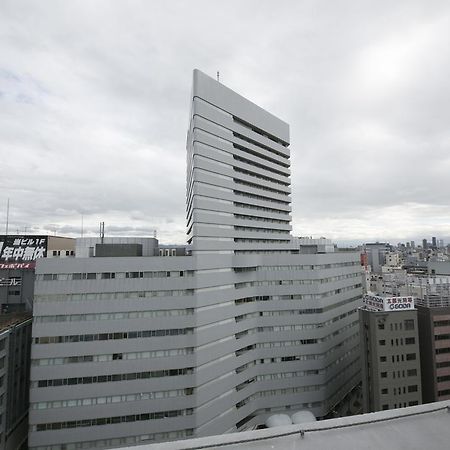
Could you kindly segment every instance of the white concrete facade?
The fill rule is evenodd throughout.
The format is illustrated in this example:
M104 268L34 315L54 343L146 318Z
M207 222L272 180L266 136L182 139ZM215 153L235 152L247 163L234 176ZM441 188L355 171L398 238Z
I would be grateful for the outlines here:
M166 257L77 258L65 261L40 261L37 270L33 334L29 447L35 449L102 448L217 434L252 428L277 411L309 409L318 417L325 416L340 399L360 381L357 307L361 306L361 269L358 253L338 252L303 254L290 233L291 221L288 125L202 73L195 70L191 121L188 135L187 194L187 229L193 256Z

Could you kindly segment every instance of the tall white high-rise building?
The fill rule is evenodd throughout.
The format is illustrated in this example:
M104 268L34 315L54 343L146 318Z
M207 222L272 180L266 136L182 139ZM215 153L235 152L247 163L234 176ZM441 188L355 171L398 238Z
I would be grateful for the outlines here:
M240 254L261 253L291 253L293 249L291 237L291 195L289 135L289 128L287 124L199 71L195 71L191 119L188 140L187 204L188 236L194 254L215 252Z
M289 125L199 71L195 70L190 124L187 143L187 226L190 254L186 256L93 257L38 262L33 332L29 447L35 449L102 448L243 430L265 422L268 416L278 411L309 409L318 417L323 417L360 381L358 323L357 309L362 297L359 253L337 252L326 240L294 239L291 234ZM100 247L93 254L103 254Z

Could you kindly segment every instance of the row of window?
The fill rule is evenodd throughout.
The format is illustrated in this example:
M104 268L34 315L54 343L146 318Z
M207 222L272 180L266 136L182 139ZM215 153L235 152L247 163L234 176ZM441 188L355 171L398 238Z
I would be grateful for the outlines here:
M436 340L449 340L450 338L450 334L438 334L440 335L435 335L434 338Z
M100 293L63 294L57 294L35 295L34 300L36 303L41 302L46 302L83 301L104 300L145 298L162 297L192 296L194 292L193 288L188 290L147 291L132 291L122 292ZM361 287L361 283L350 287L345 288L335 291L331 291L324 294L308 294L261 296L249 297L236 300L236 304L245 303L249 301L289 300L304 300L321 298L351 289ZM324 308L324 310L333 309L335 305ZM348 301L359 299L361 297L354 297ZM317 312L325 312L321 310Z
M142 435L117 438L104 439L92 441L86 441L56 445L30 447L29 450L75 450L82 449L105 448L111 448L122 447L135 444L142 444L151 441L155 441L159 442L165 440L175 440L193 436L193 429L184 429L175 431L160 433L155 433Z
M53 256L61 256L65 254L65 256L75 256L75 254L74 250L53 250L52 253Z
M235 190L233 191L235 195L254 199L272 203L280 204L285 206L289 206L290 200L287 200L283 201L269 197L253 194L247 192Z
M323 264L318 264L310 265L312 264L304 265L287 265L265 266L258 266L257 269L259 271L273 271L296 270L310 270L327 269L336 268L360 266L360 262L352 261L350 262L337 263ZM360 276L360 272L356 274L351 274L354 276Z
M86 314L53 315L55 316L37 316L33 319L35 323L60 322L96 321L101 320L110 320L133 319L143 318L166 317L172 317L193 315L195 309L191 308L184 309L161 310L143 311L117 312L104 313Z
M307 324L303 324L291 325L289 326L295 328L287 328L276 326L273 327L273 330L267 330L270 331L303 330L311 330L321 328L328 326L353 314L358 310L354 309L349 311L324 322L318 322ZM244 320L250 319L258 317L265 317L299 315L304 314L303 310L297 309L299 310L289 310L269 311L265 311L255 312L241 315L235 317L235 321L238 323Z
M88 419L73 421L58 422L39 424L30 426L30 431L38 431L57 430L71 428L96 426L122 423L127 422L143 421L164 419L165 418L170 418L188 415L193 415L193 409L184 409L182 410L174 410L139 414L133 415L108 417L104 418Z
M250 187L251 188L269 192L271 192L278 195L290 195L290 192L276 189L267 186L260 183L253 183L236 178L232 179L236 184Z
M265 250L253 249L251 250L247 249L245 250L233 250L231 253L243 255L244 254L254 254L252 255L259 254L257 255L266 254L274 255L277 254L284 254L282 255L296 253L289 249L281 250ZM212 253L217 253L217 251L213 251ZM230 252L226 252L224 253L228 253ZM298 253L298 251L295 252Z
M30 408L34 410L87 406L108 404L147 400L179 397L192 395L194 390L193 388L187 388L183 389L180 389L161 391L136 393L124 395L105 396L77 399L30 403Z
M409 377L416 377L417 375L417 369L408 369L406 372L406 376ZM384 394L388 394L387 389L382 389L382 392L381 393ZM405 371L403 369L402 373L404 379L405 377ZM397 376L397 378L402 378L398 376ZM383 392L383 391L387 391L385 392Z
M402 330L403 326L406 331L410 331L415 329L415 323L414 319L406 319L402 322L394 323L390 323L390 329L391 331L395 331ZM385 323L383 319L378 321L378 329L380 330L384 330L385 328Z
M40 388L72 385L87 384L111 382L116 382L130 380L154 378L166 377L171 376L190 375L194 373L194 368L183 368L179 369L162 370L130 373L102 375L85 377L80 377L57 379L53 379L33 381L30 383L32 388Z
M405 378L405 374L406 372L406 376L416 376L417 374L417 370L415 369L410 369L405 372L405 370L401 370L395 371L392 372L392 377L393 379L400 378ZM388 372L384 371L380 373L380 377L383 378L387 378L388 374ZM415 355L414 353L414 358L412 359L415 359Z
M276 223L286 225L290 225L290 221L288 220L282 220L276 219L257 216L240 214L235 213L233 218L249 221L256 221L261 222Z
M296 294L294 295L285 295L259 296L245 297L235 300L235 304L238 305L254 302L266 301L289 300L309 300L314 299L313 294ZM361 296L357 296L338 302L323 308L319 308L299 309L297 314L313 314L326 312L333 309L337 308L346 304L357 300L361 300ZM272 315L271 312L263 312L263 315Z
M260 233L282 234L289 235L291 231L287 230L274 229L257 227L241 226L234 226L234 230L239 231L244 231Z
M315 338L303 339L295 341L291 341L271 342L261 344L261 345L278 346L301 345L323 343L328 341L334 338L348 329L358 326L359 321L357 320L349 324L348 324L332 333L326 335L322 338ZM259 332L271 332L288 331L292 331L302 329L301 326L293 325L285 325L283 326L270 326L260 327L254 328ZM249 329L244 331L250 331Z
M288 156L254 140L234 131L233 132L233 136L260 148L276 155L286 160L285 162L282 162L277 159L268 157L263 154L259 152L253 151L249 149L246 149L249 154L260 157L261 158L284 167L289 167L289 158ZM278 141L275 142L279 143ZM257 133L260 134L262 133Z
M289 144L284 142L268 133L258 128L257 128L250 124L235 116L233 116L233 121L241 126L250 130L257 134L261 135L274 142L284 147L288 147ZM270 151L279 156L286 158L289 158L282 153L270 148L266 148ZM259 142L258 145L262 145Z
M283 372L261 375L256 376L256 381L260 381L275 380L289 378L308 376L321 375L325 373L325 369L316 370L309 370L290 372Z
M291 213L288 211L271 208L253 205L251 204L239 202L233 202L234 206L240 208L263 211L282 215L288 215Z
M359 346L355 346L336 359L323 369L319 370L317 374L322 374L334 370L334 367L340 364L351 356L359 352ZM278 365L282 361L282 357L277 357L275 358L269 358L257 359L243 365L235 369L236 373L240 373L255 365L270 364L274 363ZM315 357L318 355L308 355L302 360L306 360L323 359ZM287 357L288 361L299 360L296 355L295 356ZM286 372L289 374L302 373L303 371L298 372ZM353 338L357 339L359 335L354 335ZM348 343L351 339L348 339L344 342ZM326 355L330 354L329 350ZM282 378L284 373L281 373ZM309 370L304 372L310 372Z
M301 393L308 392L318 391L322 389L326 385L309 385L303 386L290 388L276 389L261 391L257 392L242 400L236 404L236 408L240 408L246 404L258 398L272 396L284 395Z
M188 276L193 276L194 271L190 270L191 271L142 271L120 272L102 272L98 273L94 272L74 273L44 274L36 274L36 280L41 281L53 281L82 280L111 279L125 279L132 278L130 279L141 278L172 278Z
M117 360L128 360L145 359L175 356L184 356L194 354L194 347L185 347L187 348L159 350L137 352L115 353L107 354L85 355L70 356L64 357L50 358L32 359L32 366L40 366L57 365L90 362L107 362Z
M234 166L233 168L234 172L239 173L255 178L260 179L265 181L283 186L289 186L290 184L289 182L285 182L269 177L260 174L249 170Z
M287 238L283 240L281 239L268 239L248 238L235 238L232 240L236 243L271 243L269 244L277 243L286 244L290 242L290 238Z
M355 335L350 336L341 342L332 347L327 351L323 353L302 355L296 355L270 358L271 363L283 362L292 361L297 361L318 360L326 358L345 345L354 340L359 338L358 332ZM267 348L263 346L267 344L268 348L275 347L274 343L260 343L256 344L252 344L242 348L235 351L235 355L239 356L253 350L261 348ZM289 341L281 341L280 346L285 342L291 342ZM293 341L297 346L299 341Z
M289 177L289 169L285 168L280 170L273 168L265 164L258 162L254 159L250 159L234 154L233 157L234 160L251 166L256 167L282 177ZM246 148L237 144L233 144L233 147L240 150L245 152Z
M398 355L398 354L396 355L391 355L391 361L394 362L404 362L405 360L405 356L404 354ZM380 356L380 362L385 362L387 357L385 356Z
M443 354L450 353L450 347L445 347L447 348L436 348L435 350L435 354Z
M418 392L418 385L409 385L406 389L406 386L396 388L395 386L393 389L393 395L402 395L402 394ZM382 395L387 395L388 393L388 388L384 388L380 390Z
M61 294L57 294L35 295L34 300L35 302L76 301L111 300L116 299L132 299L141 298L168 297L191 296L195 293L193 289L186 289L184 290L140 291L112 292L108 293L95 293Z
M360 274L349 274L344 275L315 279L293 280L281 280L259 281L254 281L235 283L237 289L256 286L285 285L314 285L325 284L351 278L360 278ZM340 293L362 286L358 283L357 285L341 288L334 291L329 291L322 294L285 295L283 296L266 296L266 300L275 300L280 298L284 300L315 298L318 296L326 297L335 293ZM234 270L237 272L246 272L255 271L256 269L252 267L245 268L240 268ZM234 300L239 303L251 302L253 297L249 297L247 298Z
M234 285L236 289L241 289L251 287L267 286L294 285L303 285L324 284L330 282L321 280L327 280L325 277L324 279L310 280L280 280L258 281L252 281L235 283ZM340 294L352 290L357 289L361 287L360 282L358 284L347 286L318 294L303 294L301 298L304 299L310 298L313 299L324 298L330 296ZM347 276L341 276L340 279L353 278L353 275L349 277ZM332 278L338 278L336 277L329 277Z
M402 338L391 339L391 346L396 346L411 345L415 344L415 338L413 337L408 337L404 339ZM385 346L386 344L386 339L382 339L378 341L380 346Z
M127 332L105 333L61 336L53 336L37 337L33 340L35 344L70 343L81 342L102 341L106 340L129 339L171 336L193 334L193 328L182 328L180 329L167 329L153 330L131 331Z

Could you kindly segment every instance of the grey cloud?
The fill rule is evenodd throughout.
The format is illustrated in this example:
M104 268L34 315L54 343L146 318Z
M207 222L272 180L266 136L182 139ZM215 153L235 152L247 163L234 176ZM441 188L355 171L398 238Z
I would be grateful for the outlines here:
M450 7L446 1L362 1L294 2L251 1L218 3L206 1L100 2L85 4L69 2L2 2L0 9L0 158L2 162L0 208L10 196L12 228L32 227L76 235L83 214L87 232L95 233L100 219L110 224L109 233L137 234L156 227L162 241L184 242L185 135L188 124L191 72L195 66L213 76L220 69L221 81L291 124L294 231L302 235L325 235L339 239L363 239L430 234L448 235L450 189L446 187L450 167L449 94L450 56L446 48L450 27ZM409 225L398 223L405 213ZM388 220L395 215L395 228Z

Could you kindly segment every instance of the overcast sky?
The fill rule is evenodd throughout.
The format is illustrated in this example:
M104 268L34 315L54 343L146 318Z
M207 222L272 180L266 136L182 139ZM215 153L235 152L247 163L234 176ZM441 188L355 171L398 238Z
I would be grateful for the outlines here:
M197 68L214 77L219 69L221 82L291 124L291 139L294 235L326 236L338 241L407 240L434 236L450 240L450 1L276 0L178 1L40 1L0 0L0 234L5 230L7 198L10 198L10 232L22 231L74 236L80 235L83 215L84 235L97 233L99 221L106 221L106 235L150 235L155 228L162 243L185 243L185 146L193 68Z

